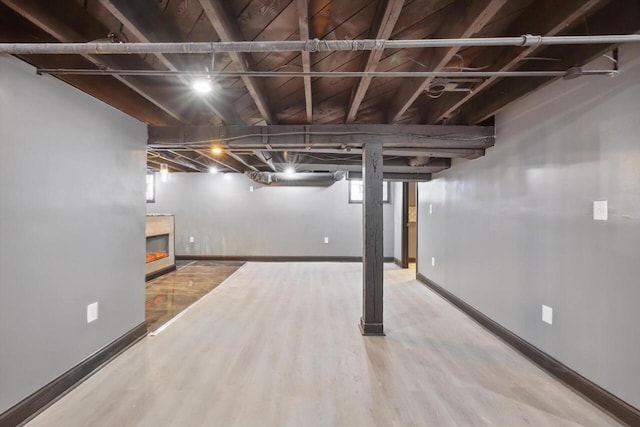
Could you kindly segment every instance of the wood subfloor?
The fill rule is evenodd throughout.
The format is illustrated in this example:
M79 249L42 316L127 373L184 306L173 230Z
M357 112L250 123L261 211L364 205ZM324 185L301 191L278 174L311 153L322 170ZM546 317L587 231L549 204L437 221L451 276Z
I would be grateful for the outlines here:
M619 424L597 408L541 370L413 278L416 272L387 265L385 271L385 337L361 337L358 326L361 309L361 265L356 263L248 263L158 335L143 339L34 419L28 426L442 426L610 426Z

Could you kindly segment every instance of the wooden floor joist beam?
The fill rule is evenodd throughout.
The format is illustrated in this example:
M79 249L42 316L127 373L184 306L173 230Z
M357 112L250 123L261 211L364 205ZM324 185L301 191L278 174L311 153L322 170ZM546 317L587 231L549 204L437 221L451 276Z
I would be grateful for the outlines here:
M336 161L331 163L323 163L307 162L305 163L295 162L295 168L297 172L335 172L339 171L358 172L362 172L362 164L351 162L349 163ZM385 164L383 169L385 173L415 173L428 174L440 172L450 167L451 163L449 159L436 159L441 161L435 161L423 166L414 166L394 164ZM277 163L276 161L275 165L279 170L283 170L290 163Z
M285 147L296 146L311 150L325 146L361 148L363 143L379 140L384 143L385 148L431 148L482 149L492 146L494 142L494 128L489 126L398 125L353 125L288 125L258 126L229 126L225 127L207 126L163 127L148 126L148 143L152 145L157 144L199 144L215 141L227 147L238 148L242 147L260 149L277 146Z
M57 16L50 10L45 8L35 0L0 0L4 4L39 28L47 33L60 42L76 42L88 39L63 20L61 16ZM159 108L178 122L189 123L189 119L180 111L167 107L167 101L143 86L139 78L128 76L112 76L131 89L143 98ZM86 55L81 56L100 68L107 67L116 69L123 68L134 68L151 69L143 61L133 57L120 57L104 55ZM91 24L98 26L97 21Z
M147 155L151 157L156 163L161 164L166 164L170 166L175 169L179 169L185 172L200 172L204 169L191 164L187 164L187 163L171 157L168 155L157 153L152 152L148 152Z
M222 42L236 41L241 41L243 38L235 20L230 15L222 1L218 0L199 0L204 12ZM266 96L259 80L254 77L244 76L242 79L253 100L260 113L267 124L276 124L276 119L268 104ZM235 52L230 52L229 55L234 64L238 67L240 71L250 71L251 57L246 54Z
M201 150L193 150L198 154L224 167L233 171L242 173L248 170L248 169L244 164L229 156L224 152L220 154L216 155L209 154L205 148Z
M544 0L534 2L528 10L510 26L515 30L526 28L528 33L546 37L559 35L564 33L586 15L604 4L604 0L566 0L559 2L555 0ZM483 54L483 63L491 64L491 69L497 71L513 71L523 64L523 60L541 49L537 46L531 46L526 48L516 48L509 50L506 56L503 49L486 49ZM482 93L498 81L499 77L489 77L476 86L462 97L449 102L442 101L436 104L436 108L427 114L427 123L438 123L453 116L466 102Z
M141 42L165 42L178 41L183 39L182 35L176 24L163 14L154 0L138 0L134 2L126 0L99 0L102 5L115 17ZM226 124L238 124L242 121L237 117L231 106L221 100L214 102L205 98L198 98L213 114L219 116ZM155 55L170 71L187 70L185 64L173 57L162 54ZM180 81L187 86L191 83L181 76Z
M454 7L443 19L441 24L433 38L437 39L444 38L467 38L472 36L483 28L495 15L506 2L506 0L474 0L468 4L462 2ZM430 77L425 79L419 78L407 79L403 83L392 102L388 117L391 124L399 121L407 110L424 90L428 88L434 78ZM461 47L452 47L443 49L426 49L420 56L417 62L426 66L429 71L442 71L459 51ZM426 70L421 66L417 64L414 71Z
M475 98L463 105L456 119L459 123L480 123L493 116L505 106L528 93L556 79L557 78L538 78L520 81L513 79L504 79L486 90L482 97ZM584 26L594 34L609 34L613 33L632 34L640 31L640 2L630 0L610 1L585 20ZM538 63L534 65L525 64L520 68L534 67L538 69L565 69L586 63L614 48L614 45L582 45L574 46L568 51L559 46L550 46L541 51L540 55L547 57L558 57L558 61ZM580 77L586 79L609 78L607 77ZM578 33L582 33L584 28L574 30Z
M432 174L428 173L397 173L383 172L383 180L387 181L398 182L426 182L432 180ZM362 172L353 171L351 172L347 172L347 180L362 180L363 175Z
M308 4L309 0L297 0L298 16L300 40L309 40L309 26L308 21L309 17L308 8ZM313 107L312 94L311 77L305 75L304 80L305 102L306 119L309 124L313 123ZM301 57L303 72L311 72L311 66L310 53L305 51L301 52Z
M374 36L375 39L389 39L402 10L404 4L404 0L387 0L377 26L378 29ZM346 119L346 123L350 123L354 122L361 104L365 96L373 77L366 76L360 79L352 96L348 110ZM364 72L374 72L383 54L384 50L375 50L365 53L367 59L364 68Z

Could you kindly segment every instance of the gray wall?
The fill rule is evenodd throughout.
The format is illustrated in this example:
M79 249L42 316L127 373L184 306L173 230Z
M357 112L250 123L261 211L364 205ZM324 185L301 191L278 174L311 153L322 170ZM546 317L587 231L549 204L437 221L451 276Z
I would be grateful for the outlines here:
M157 176L156 203L147 204L149 213L174 213L176 222L176 255L231 256L362 256L362 204L348 204L348 182L344 180L327 187L274 187L262 186L239 174L209 174L173 173L165 184ZM393 204L385 204L384 240L385 256L393 256L394 235L393 224ZM329 244L322 243L325 236L329 238ZM189 236L195 237L194 243L189 243ZM250 192L250 186L254 186L254 191Z
M49 76L38 77L32 67L14 58L0 55L0 412L4 411L144 320L144 189L146 128L143 124ZM86 306L97 301L99 305L99 319L89 325L86 321Z
M419 271L518 335L636 407L640 407L640 338L636 330L640 322L640 52L640 46L624 46L620 51L622 72L618 77L582 78L570 81L558 81L512 104L497 116L497 142L484 158L459 162L432 182L419 185ZM593 221L592 203L596 200L609 200L609 221ZM541 304L554 308L553 326L541 321ZM611 63L603 59L591 67L611 67ZM428 205L433 203L433 214L429 215ZM431 256L436 258L435 268L431 266Z

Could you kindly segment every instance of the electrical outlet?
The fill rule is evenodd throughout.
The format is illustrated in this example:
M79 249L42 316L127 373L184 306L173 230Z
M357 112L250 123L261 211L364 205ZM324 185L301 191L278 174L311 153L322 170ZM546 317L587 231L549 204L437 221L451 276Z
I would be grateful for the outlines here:
M190 236L189 239L189 243L194 243L195 241L195 240L194 236Z
M431 215L433 212L433 205L431 204L429 204L429 214Z
M553 310L550 306L542 305L542 321L546 323L551 324L553 323Z
M253 192L254 191L254 187L252 186L250 186L249 189L250 192Z
M324 243L327 244L329 243L329 237L324 237Z
M432 267L435 267L435 257L432 257L431 259L431 263Z
M90 303L87 307L87 323L90 323L98 319L98 302Z
M593 201L593 219L595 220L604 221L608 220L608 203L605 199L604 201Z

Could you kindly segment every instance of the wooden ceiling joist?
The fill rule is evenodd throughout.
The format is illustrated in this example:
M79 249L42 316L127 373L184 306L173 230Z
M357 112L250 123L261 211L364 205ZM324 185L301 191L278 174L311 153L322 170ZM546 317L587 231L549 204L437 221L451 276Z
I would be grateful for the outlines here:
M99 0L103 7L115 17L141 42L162 42L181 41L183 37L179 29L158 7L156 2L152 0L140 0L133 2L126 0ZM205 98L199 98L202 103L214 114L220 117L226 123L236 125L239 121L232 107L222 100L218 99L215 103ZM188 68L182 61L164 54L156 54L156 56L169 70L176 71L180 70L184 71ZM187 86L189 82L181 77L181 82Z
M452 10L447 14L441 22L439 28L433 38L467 38L472 36L483 28L495 15L506 2L506 0L475 0L471 2L461 2L454 5ZM391 105L389 113L389 122L394 123L400 120L407 110L424 90L428 88L433 78L407 79L401 86ZM442 49L427 49L418 59L413 71L426 70L420 64L427 66L429 71L440 71L444 69L459 51L461 47L453 47Z
M402 10L404 4L404 0L387 0L383 10L378 21L377 30L374 36L375 39L389 39ZM352 96L349 107L347 111L346 123L353 123L371 82L373 77L364 76L360 79ZM384 50L375 50L367 53L367 59L363 71L368 72L375 72Z
M563 76L566 70L578 67L615 46L595 43L593 35L635 35L640 28L640 3L636 0L408 0L318 0L200 0L196 1L118 0L0 0L0 43L32 43L79 42L95 49L133 49L126 52L66 52L12 52L35 67L62 70L56 77L153 126L149 127L148 166L154 169L165 163L173 170L206 172L213 164L225 171L280 171L284 160L298 159L301 166L315 171L356 170L361 167L362 146L371 141L382 141L387 173L432 173L449 166L451 158L477 159L495 142L493 127L453 126L483 123L511 102L556 78L537 74L508 79L504 75L479 77L389 74L375 79L371 72L437 71L456 70L458 65L484 71L553 71L555 76ZM242 72L229 80L220 79L220 91L210 96L192 99L190 72L209 72L213 43L224 42L249 41L251 50L273 43L266 52L216 53L216 71ZM416 40L454 39L475 37L510 38L509 45L415 48ZM207 53L184 55L184 45L171 53L158 47L149 55L134 52L134 42L206 43ZM590 36L589 45L534 45L537 35L549 37L564 35ZM406 45L363 52L343 41L373 38ZM124 75L71 75L72 69L120 70ZM285 41L313 51L308 39L320 38L318 52L283 51ZM110 32L131 43L95 45L90 41L107 41ZM270 79L246 72L253 71L282 73ZM359 76L335 78L339 72L364 72ZM310 73L313 69L330 75L300 75L298 71ZM425 89L434 95L436 78L438 98L424 96ZM224 151L214 154L209 147L217 143ZM173 72L164 76L144 74L150 71Z
M258 126L230 126L226 127L206 126L164 127L148 126L148 143L152 145L157 144L201 144L205 141L214 141L226 147L248 147L259 149L280 146L298 146L312 151L317 148L325 148L329 146L351 146L356 147L371 141L383 141L386 147L454 148L483 149L492 146L494 142L494 127L476 126L401 125L273 125L268 127Z
M148 155L152 157L156 163L163 164L163 163L174 168L180 169L185 172L203 172L204 168L199 167L185 161L183 161L179 158L173 158L168 155L157 152L149 152Z
M295 168L297 172L333 172L342 171L351 172L362 171L362 161L360 160L357 162L342 162L338 161L322 163L323 162L295 162ZM440 172L450 167L451 163L449 159L436 159L438 160L423 166L412 166L405 164L395 164L388 162L384 162L383 167L383 171L387 173L435 173ZM278 169L282 170L291 165L287 162L274 163Z
M171 150L167 151L173 155L173 156L182 158L191 163L196 165L196 167L201 167L205 170L209 170L212 166L212 165L202 161L197 158L200 156L195 155L195 153L191 151L183 151Z
M226 42L243 40L242 34L235 21L231 19L230 15L225 6L220 0L199 0L204 12L217 34L221 41ZM253 77L243 76L242 80L254 101L261 115L267 124L276 124L276 119L268 104L267 99L259 80ZM246 54L234 52L230 52L229 55L233 63L238 67L240 71L250 71L251 57Z
M186 168L173 166L173 165L165 163L152 155L147 155L147 165L148 169L153 169L160 172L162 164L166 164L169 172L183 172L187 171Z
M525 31L529 34L541 35L547 37L563 34L585 16L604 4L604 0L565 0L561 2L554 0L543 0L534 2L528 12L520 16L511 26L516 31ZM483 54L483 63L490 65L493 71L513 71L523 64L523 60L541 49L535 45L521 49L509 49L506 54L504 49L486 49ZM437 104L435 108L427 113L427 123L438 123L455 115L462 105L478 95L498 81L499 77L491 77L474 87L472 91L467 93L460 99L447 102L443 101Z
M225 152L218 154L214 156L208 153L206 149L202 149L200 150L194 150L194 152L224 167L233 171L241 173L250 170L246 165L225 153Z
M63 20L62 16L56 16L49 10L42 7L37 0L0 0L4 4L56 39L61 42L75 42L87 40L86 36L78 32L70 25ZM155 94L145 89L139 78L128 76L112 76L116 79L179 122L190 122L190 120L179 111L167 107L166 102ZM129 57L101 55L81 55L99 68L104 66L116 69L151 69L143 61L133 57ZM100 27L101 23L93 22L93 26ZM106 37L108 31L104 29L102 36Z
M277 170L271 158L268 157L263 151L259 150L254 150L253 152L256 157L257 158L264 164L269 167L269 169L273 171L273 172L277 172Z
M456 158L473 159L484 156L485 152L484 149L446 148L384 148L382 154L386 156L409 157L419 157L448 158ZM349 148L348 150L336 148L314 148L312 153L329 154L342 154L361 155L364 150L357 148ZM288 148L271 148L269 151L273 152L284 151L295 154L305 154L310 152L304 149Z
M383 181L402 182L426 182L432 179L432 173L423 173L407 172L403 173L383 172ZM347 173L347 180L362 180L362 171L352 171Z
M308 4L309 0L297 0L298 18L300 36L300 40L309 40L309 26L308 19L309 21ZM302 79L304 80L305 104L306 118L308 124L313 123L313 105L312 94L311 77L306 76ZM311 71L311 66L310 53L305 51L301 52L301 59L304 73Z
M558 78L538 78L524 80L516 79L504 79L485 90L483 96L475 98L463 105L455 121L462 123L478 124L493 116L505 106L532 91ZM633 0L616 0L608 3L582 22L592 34L633 34L640 31L640 2ZM538 63L534 65L524 64L520 69L525 69L533 67L540 70L551 69L565 69L586 63L614 48L614 45L576 45L567 50L560 46L551 46L541 51L540 55L547 57L557 57L558 61ZM577 33L584 33L584 27L573 30Z

